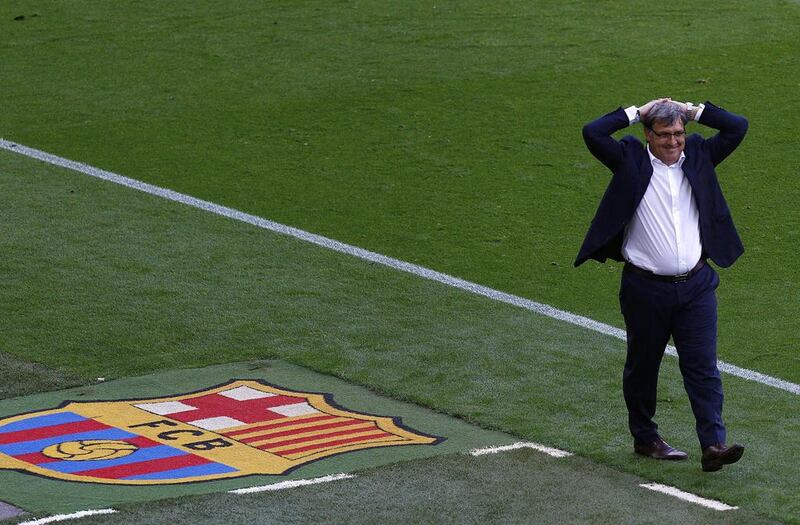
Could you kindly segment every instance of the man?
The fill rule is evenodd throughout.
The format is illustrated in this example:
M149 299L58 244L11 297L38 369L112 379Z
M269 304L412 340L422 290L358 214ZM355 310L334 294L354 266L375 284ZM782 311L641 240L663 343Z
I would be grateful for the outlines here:
M621 280L620 303L627 330L627 354L623 377L623 389L635 453L656 459L679 460L687 458L687 454L668 445L658 433L655 421L658 371L668 341L672 336L678 353L680 370L696 421L696 429L702 452L702 470L715 471L742 458L743 445L726 445L726 430L722 420L723 393L716 355L717 304L715 291L720 279L706 259L727 268L744 252L714 170L740 144L748 128L747 120L708 103L697 106L661 98L639 107L620 108L584 126L583 137L590 152L614 173L574 264L578 266L590 258L604 263L608 258L625 262ZM639 121L643 123L646 146L631 135L616 141L611 134ZM708 140L696 133L686 137L685 126L692 119L719 132Z

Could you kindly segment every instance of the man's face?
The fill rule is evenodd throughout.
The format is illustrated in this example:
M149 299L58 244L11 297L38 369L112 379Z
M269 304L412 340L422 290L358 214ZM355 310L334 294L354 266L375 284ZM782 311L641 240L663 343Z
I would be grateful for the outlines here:
M650 148L651 153L657 158L667 165L671 165L676 163L684 149L685 143L685 130L682 121L679 119L670 125L666 125L660 122L656 121L651 128L645 128L645 135Z

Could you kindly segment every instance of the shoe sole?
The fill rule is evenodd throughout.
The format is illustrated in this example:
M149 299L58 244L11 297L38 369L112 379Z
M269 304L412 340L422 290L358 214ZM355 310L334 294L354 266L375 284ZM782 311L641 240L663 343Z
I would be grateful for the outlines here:
M688 455L684 453L683 455L671 456L655 456L635 449L635 453L641 456L646 457L651 459L673 461L678 461L687 459Z
M744 447L732 447L719 457L708 461L702 461L702 470L705 472L712 472L721 470L724 465L732 464L740 460L744 452Z

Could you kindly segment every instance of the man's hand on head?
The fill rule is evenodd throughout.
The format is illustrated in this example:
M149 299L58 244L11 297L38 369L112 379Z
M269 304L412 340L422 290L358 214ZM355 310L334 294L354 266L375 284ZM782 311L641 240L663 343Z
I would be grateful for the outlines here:
M650 111L655 104L665 102L672 101L671 97L661 98L652 100L647 103L639 108L639 113L640 119L644 119L649 111Z

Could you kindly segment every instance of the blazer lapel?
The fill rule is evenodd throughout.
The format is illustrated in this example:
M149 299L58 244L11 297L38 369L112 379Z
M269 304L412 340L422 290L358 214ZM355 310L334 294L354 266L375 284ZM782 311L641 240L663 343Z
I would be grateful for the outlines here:
M646 150L645 149L643 157L640 161L639 168L636 173L638 181L636 188L634 210L637 208L645 193L650 183L653 173L653 168Z

